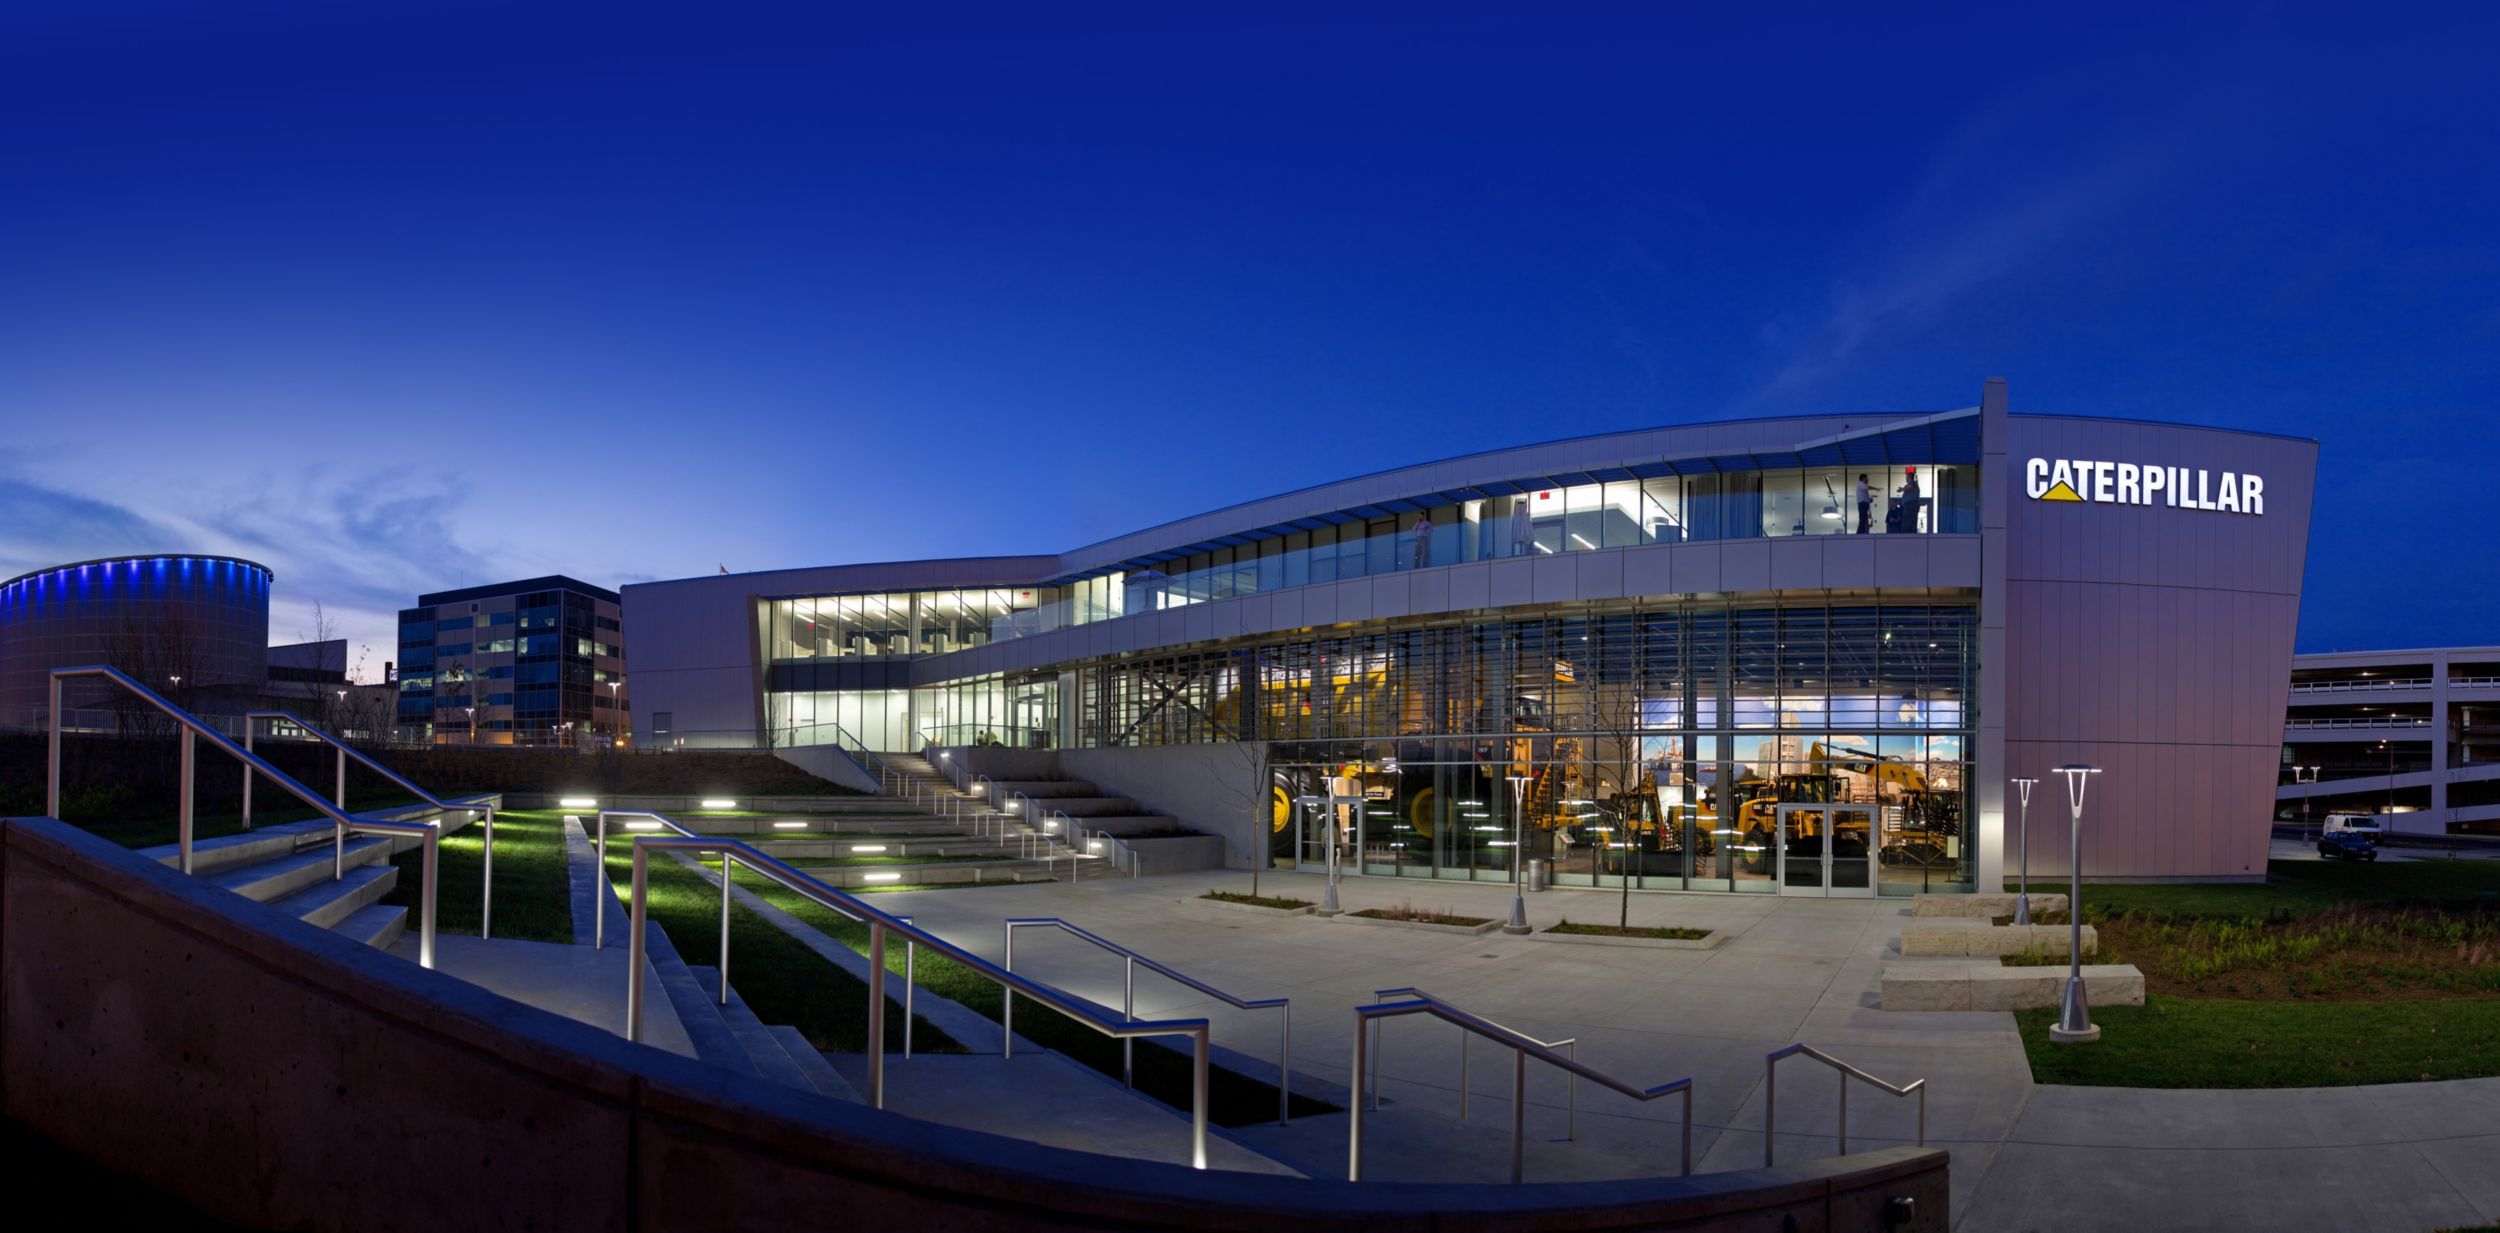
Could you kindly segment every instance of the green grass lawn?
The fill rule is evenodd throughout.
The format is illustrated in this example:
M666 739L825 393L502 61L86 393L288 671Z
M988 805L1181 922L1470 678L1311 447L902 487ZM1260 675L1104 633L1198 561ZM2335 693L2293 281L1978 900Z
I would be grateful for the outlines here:
M2091 1016L2104 1033L2097 1043L2067 1047L2048 1043L2054 1008L2015 1012L2036 1081L2044 1083L2161 1088L2262 1088L2396 1083L2500 1075L2500 1001L2262 1002L2154 996L2142 1007L2095 1008Z
M1025 999L1019 999L1015 1015L1017 1034L1116 1078L1122 1071L1122 1045L1082 1023ZM919 987L954 1001L995 1022L1003 1017L1006 994L1000 985L952 961L924 953L915 965ZM1278 1095L1273 1083L1210 1066L1209 1119L1218 1125L1240 1127L1274 1120ZM1137 1089L1184 1112L1189 1108L1192 1064L1188 1054L1141 1043L1135 1052ZM804 899L752 873L740 873L740 884L852 949L866 953L868 928ZM1296 1116L1334 1111L1333 1104L1297 1095L1292 1106ZM903 964L904 947L890 944L886 966L899 975Z
M2500 861L2351 862L2270 862L2267 884L2085 885L2084 914L2118 936L2159 935L2184 927L2214 932L2230 946L2206 945L2146 957L2163 972L2183 966L2182 956L2215 958L2240 967L2149 995L2145 1006L2095 1008L2103 1038L2089 1046L2059 1047L2046 1040L2053 1009L2016 1013L2035 1078L2040 1082L2161 1088L2248 1088L2373 1084L2500 1075L2500 998L2480 993L2483 960L2460 959L2463 969L2415 979L2383 958L2353 969L2330 945L2303 950L2305 933L2338 927L2343 908L2414 908L2446 913L2460 931L2479 938L2500 895ZM2289 995L2267 1001L2240 998L2255 987ZM2413 993L2435 987L2447 995L2433 1000ZM2062 889L2035 881L2034 892ZM2115 951L2099 961L2127 962ZM2225 996L2194 996L2207 988Z
M837 967L743 906L733 904L730 923L730 983L763 1022L794 1026L821 1050L858 1053L866 1051L868 992L865 983ZM720 892L716 886L662 853L653 853L648 863L649 911L690 966L715 965L718 956ZM913 1027L915 1052L963 1052L962 1047L923 1017ZM622 898L631 891L631 844L610 843L607 874ZM885 1041L887 1052L900 1052L903 1022L901 1008L890 1000L886 1008Z
M2083 887L2086 916L2122 911L2155 917L2229 917L2284 918L2314 914L2342 905L2439 904L2491 904L2500 898L2500 861L2476 860L2392 862L2271 861L2266 884L2087 884ZM2062 893L2066 884L2034 880L2033 893Z
M495 934L496 938L569 944L573 939L561 810L499 811L495 821ZM482 906L483 824L474 823L442 839L438 856L437 933L478 934ZM392 858L400 871L394 890L381 902L410 907L412 933L418 927L413 915L421 891L421 849L411 849Z

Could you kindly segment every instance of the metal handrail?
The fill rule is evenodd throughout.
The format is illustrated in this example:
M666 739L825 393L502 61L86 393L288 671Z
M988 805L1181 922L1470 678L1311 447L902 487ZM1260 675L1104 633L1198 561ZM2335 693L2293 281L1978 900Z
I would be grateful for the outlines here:
M1896 1086L1806 1044L1797 1043L1766 1054L1764 1156L1765 1168L1772 1167L1775 1138L1776 1088L1776 1064L1788 1056L1803 1055L1832 1067L1841 1074L1839 1093L1837 1155L1847 1155L1847 1120L1849 1080L1854 1077L1897 1097L1917 1093L1918 1099L1917 1146L1924 1147L1926 1080L1920 1079L1903 1086Z
M1123 868L1132 879L1140 877L1141 854L1122 838L1104 829L1098 829L1083 837L1089 848L1094 840L1106 841L1114 848L1125 855L1125 860L1113 859L1114 868Z
M1644 1089L1580 1062L1516 1031L1460 1009L1427 994L1418 994L1408 1000L1355 1007L1356 1027L1349 1091L1355 1096L1350 1105L1348 1181L1361 1181L1363 1105L1361 1094L1376 1060L1368 1056L1369 1025L1376 1020L1412 1014L1428 1014L1514 1049L1511 1181L1516 1184L1524 1180L1525 1062L1532 1057L1642 1102L1681 1092L1684 1098L1679 1175L1690 1176L1693 1115L1691 1077Z
M1053 927L1125 959L1123 1015L1134 1020L1135 980L1137 968L1141 965L1193 990L1243 1010L1280 1009L1279 1125L1289 1124L1290 1040L1290 998L1282 997L1252 1000L1240 998L1060 918L1011 918L1005 921L1005 969L1013 972L1014 937L1018 928ZM1134 1088L1134 1039L1123 1041L1123 1086ZM1005 1050L1012 1056L1011 998L1007 1015L1003 1019Z
M727 975L730 955L729 928L733 863L728 851L722 851L723 860L718 962L719 979L718 1004L727 1006L730 987ZM686 838L701 839L705 837L658 813L635 810L601 810L596 821L596 857L602 881L606 876L606 825L608 817L646 818ZM903 1056L908 1060L913 1054L913 1034L916 946L907 938L905 970ZM594 949L604 948L604 910L595 914ZM837 905L825 905L858 923L867 923L866 918ZM900 915L894 919L910 922L911 916Z
M2383 718L2335 718L2286 720L2286 729L2395 728L2426 728L2432 726L2433 720L2427 717L2390 717Z
M716 851L723 854L724 903L729 893L729 858L808 900L869 926L869 987L866 1049L869 1069L869 1104L884 1109L885 1071L886 940L889 933L900 935L908 945L926 946L1004 988L1008 1004L1019 993L1114 1039L1169 1035L1190 1035L1194 1045L1191 1127L1193 1167L1207 1168L1210 1021L1204 1018L1164 1020L1108 1019L1084 1000L1005 969L912 923L909 918L886 913L742 842L723 838L700 836L664 816L646 811L605 811L649 818L676 832L676 836L636 836L633 841L627 1040L639 1040L645 992L647 901L647 853L656 850ZM727 971L722 968L722 988L727 989ZM604 859L604 815L600 838ZM906 973L906 998L912 984ZM727 934L724 906L724 951Z
M254 748L255 720L285 720L318 741L336 749L335 803L345 809L346 763L350 757L443 814L461 810L482 819L482 865L481 940L491 940L491 915L493 883L494 806L474 803L453 803L439 798L344 741L293 714L281 711L246 712L243 745L248 752ZM249 765L245 767L241 809L241 828L250 831L254 777Z
M1472 1034L1462 1033L1459 1088L1461 1120L1469 1120L1471 1099L1469 1044ZM1566 1141L1576 1140L1576 1075L1569 1075L1567 1086L1567 1106ZM1527 1038L1548 1049L1563 1049L1567 1057L1576 1058L1576 1037L1550 1041ZM1375 1000L1398 995L1427 998L1432 996L1419 988L1410 986L1375 991ZM1378 1086L1379 1074L1375 1068L1369 1093L1372 1110L1377 1113L1379 1107ZM1374 1047L1377 1052L1379 1027L1374 1024ZM1497 1024L1505 1030L1527 1036L1517 1029Z
M61 714L63 680L82 677L99 677L115 682L176 721L181 728L179 764L181 780L177 829L178 867L186 875L192 873L195 807L194 738L204 736L216 747L255 769L334 823L334 881L344 878L344 836L351 831L417 836L422 839L420 898L420 966L430 969L435 966L436 902L440 822L388 822L351 815L190 713L178 707L118 669L101 665L52 669L49 675L50 715ZM61 727L55 723L49 732L46 816L59 816L61 749Z

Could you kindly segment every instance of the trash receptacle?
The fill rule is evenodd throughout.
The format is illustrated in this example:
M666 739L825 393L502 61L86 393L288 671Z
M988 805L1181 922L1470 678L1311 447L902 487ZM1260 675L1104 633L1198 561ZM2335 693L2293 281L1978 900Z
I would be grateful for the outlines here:
M1548 862L1543 859L1532 859L1527 865L1527 889L1532 892L1542 892L1547 889L1548 875Z

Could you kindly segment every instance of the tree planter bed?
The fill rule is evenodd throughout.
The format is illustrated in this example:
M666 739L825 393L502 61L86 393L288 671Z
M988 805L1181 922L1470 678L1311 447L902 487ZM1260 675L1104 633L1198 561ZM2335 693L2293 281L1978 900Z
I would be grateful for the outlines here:
M1433 921L1405 920L1363 915L1350 911L1328 919L1340 922L1378 926L1388 926L1409 929L1467 935L1483 935L1501 927L1501 921L1490 919L1474 925L1441 923Z
M1561 933L1542 928L1529 936L1536 940L1559 943L1689 950L1708 950L1717 948L1726 942L1727 934L1716 930L1708 931L1703 937L1688 939L1577 933Z

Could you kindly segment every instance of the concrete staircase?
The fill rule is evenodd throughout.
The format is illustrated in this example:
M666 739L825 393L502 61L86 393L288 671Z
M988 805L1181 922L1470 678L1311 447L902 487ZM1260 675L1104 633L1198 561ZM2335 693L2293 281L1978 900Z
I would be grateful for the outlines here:
M197 841L193 847L193 874L209 883L270 906L307 923L386 951L409 929L409 909L379 903L398 886L399 871L389 858L422 843L418 838L399 836L350 836L344 848L345 876L333 878L333 830L330 821L317 819L258 828L250 832ZM179 866L179 846L168 844L141 850L141 855L170 866Z
M1072 862L1076 880L1120 876L1110 863L1086 852L1077 835L1048 835L1037 826L1037 820L1011 814L1007 826L1008 837L994 848L1002 854L1026 850L1018 838L1051 841L1059 854L1055 859L943 864L907 867L907 881L1026 881L1064 877ZM1110 829L1097 821L1134 825L1134 829L1149 830L1177 826L1171 818L1148 818L1137 815L1134 802L1097 796L1091 785L1070 781L1047 781L1050 787L1076 790L1045 799L1028 784L1000 784L1002 794L1021 790L1035 801L1036 809L1067 812L1072 826L1083 830ZM919 790L892 793L877 800L906 805L917 798L979 803L979 796L958 788L928 760L915 754L879 754L884 764ZM1081 814L1063 803L1114 810L1106 814ZM942 806L930 815L933 822L952 827Z

